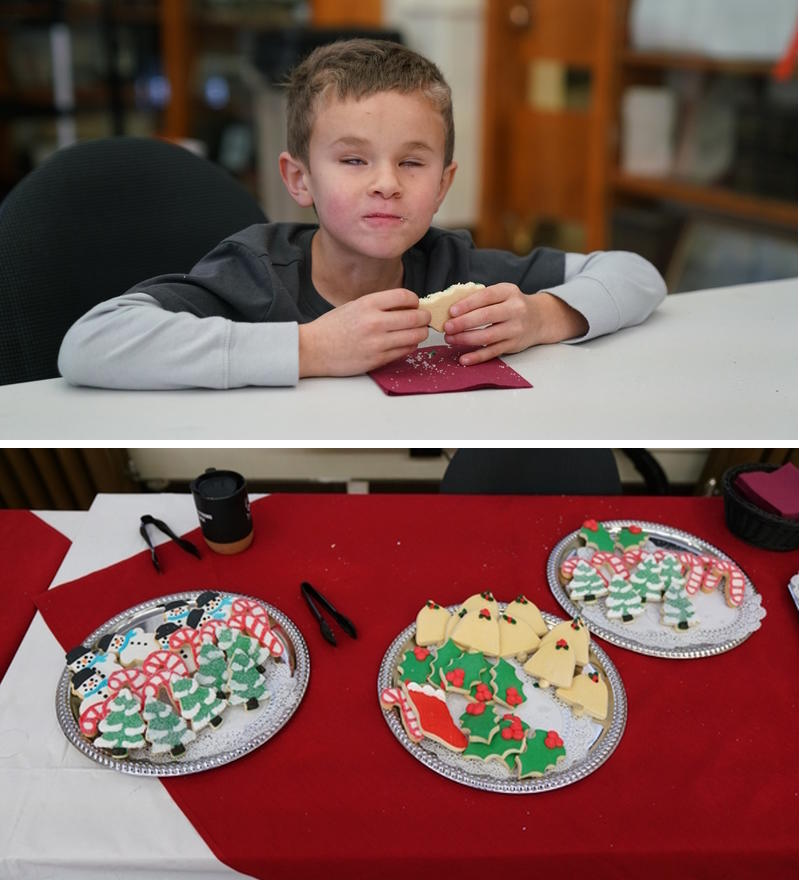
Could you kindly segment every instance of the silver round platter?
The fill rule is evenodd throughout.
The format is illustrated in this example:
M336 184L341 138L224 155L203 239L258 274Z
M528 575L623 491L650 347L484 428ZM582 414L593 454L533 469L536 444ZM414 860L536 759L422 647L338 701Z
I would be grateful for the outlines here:
M560 540L550 553L547 564L547 580L553 596L568 615L581 617L594 635L612 644L641 654L672 659L696 659L720 654L737 647L759 628L766 612L761 603L761 597L744 571L745 588L742 604L736 608L728 606L720 588L709 593L699 592L692 599L698 623L687 630L679 631L660 622L659 603L647 602L646 612L628 624L607 618L604 597L592 603L576 603L570 599L567 587L569 582L561 573L562 563L576 554L583 545L579 537L580 529L576 529ZM690 533L664 524L638 520L606 520L601 523L614 538L623 527L637 526L650 536L645 550L664 550L712 556L740 567L734 560L710 543Z
M173 757L170 752L153 754L149 747L133 750L124 758L113 757L109 750L95 746L92 740L81 733L78 723L79 698L71 692L71 670L65 666L56 688L56 711L59 723L66 737L81 753L105 767L129 774L148 776L179 776L208 770L236 760L264 744L287 724L304 697L310 675L310 659L307 646L298 628L284 613L261 599L214 589L221 597L240 598L255 601L267 611L270 629L282 646L281 654L266 661L263 674L266 680L267 698L252 710L229 705L222 714L223 721L216 729L209 726L199 731L180 757ZM164 605L181 601L191 605L200 594L214 588L176 593L144 602L118 614L86 637L81 644L93 650L104 635L122 632L138 627L147 633L154 632L164 621Z
M598 721L586 715L576 717L569 706L555 695L555 688L539 688L525 672L520 673L527 701L513 710L516 715L538 711L537 723L557 729L564 742L566 758L540 776L518 779L501 761L480 761L464 757L427 737L416 743L409 737L396 711L382 710L388 726L401 745L415 758L428 768L449 780L480 790L511 794L534 794L554 790L576 783L598 769L611 755L621 740L627 720L627 699L621 678L612 661L601 647L590 640L589 663L607 681L609 693L609 708L605 720ZM385 653L379 669L377 688L379 699L383 689L394 687L400 682L396 667L407 649L415 647L416 623L412 623L395 638ZM541 611L548 628L564 622L563 618ZM499 613L505 611L507 603L498 602ZM460 607L455 605L447 609L452 613Z

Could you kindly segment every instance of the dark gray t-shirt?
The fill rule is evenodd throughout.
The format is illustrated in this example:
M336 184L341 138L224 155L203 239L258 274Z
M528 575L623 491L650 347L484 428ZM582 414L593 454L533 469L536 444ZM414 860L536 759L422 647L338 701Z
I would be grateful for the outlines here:
M253 225L224 240L193 267L189 275L177 274L162 275L138 284L132 290L149 294L165 309L175 312L186 311L198 317L220 316L234 321L257 322L309 322L333 308L314 288L311 278L311 241L317 226L309 224L269 223ZM524 293L532 293L564 283L565 257L563 252L541 247L523 257L499 250L476 249L467 231L453 231L431 228L421 240L403 255L404 277L403 286L422 296L445 288L455 283L470 281L488 285L501 282L515 282Z

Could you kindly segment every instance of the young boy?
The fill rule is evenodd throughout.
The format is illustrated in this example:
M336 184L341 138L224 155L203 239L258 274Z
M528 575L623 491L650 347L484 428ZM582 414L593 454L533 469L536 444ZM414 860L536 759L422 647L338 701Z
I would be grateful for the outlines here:
M665 296L665 284L651 264L634 254L615 252L578 255L541 247L523 258L503 251L476 249L467 233L431 228L432 219L450 188L456 170L450 90L436 66L405 47L385 41L353 40L320 47L293 71L288 90L288 151L280 154L280 174L297 204L314 207L319 224L269 223L252 226L226 239L186 274L162 275L90 310L67 332L59 356L59 371L71 383L118 388L238 387L248 385L290 385L307 376L343 376L363 373L414 351L426 339L430 313L418 305L418 298L460 282L479 282L486 286L451 307L444 341L476 348L460 358L466 366L541 343L588 339L643 321Z

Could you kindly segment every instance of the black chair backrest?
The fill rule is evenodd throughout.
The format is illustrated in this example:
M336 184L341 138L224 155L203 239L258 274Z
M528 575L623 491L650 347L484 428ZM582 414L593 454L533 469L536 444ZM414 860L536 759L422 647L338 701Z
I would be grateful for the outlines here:
M60 343L71 324L97 303L125 292L139 281L166 272L186 272L224 237L266 218L256 200L222 168L174 144L148 138L116 137L83 142L60 150L16 185L0 206L0 299L3 315L0 325L0 384L56 377Z
M440 486L440 492L450 494L533 494L608 495L621 493L621 484L615 459L611 449L461 449L457 450L447 468Z

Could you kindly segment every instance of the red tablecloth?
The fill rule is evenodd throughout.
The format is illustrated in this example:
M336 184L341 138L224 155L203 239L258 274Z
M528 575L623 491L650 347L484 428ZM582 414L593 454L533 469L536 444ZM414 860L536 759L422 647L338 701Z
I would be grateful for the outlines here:
M22 640L36 611L34 597L43 590L47 589L70 545L70 540L28 510L0 510L0 557L2 561L2 579L3 609L0 615L0 679L1 681Z
M210 586L257 595L280 607L301 627L311 651L311 677L306 697L287 727L262 748L216 771L163 781L174 799L222 862L262 878L409 877L414 870L442 871L455 878L498 876L698 878L796 878L798 857L797 614L785 585L797 568L797 555L759 551L734 538L725 528L721 500L703 499L321 495L268 497L253 505L256 538L250 550L230 559L206 553L200 564L171 546L163 549L167 574L156 576L145 553L39 597L39 608L64 647L71 646L115 613L142 600L176 590ZM426 769L401 748L385 723L376 696L377 671L386 648L429 596L447 605L488 587L503 601L523 591L544 610L560 613L543 577L548 553L557 540L587 518L633 517L672 524L708 540L737 560L762 594L767 616L760 630L732 652L703 660L681 661L648 657L603 644L622 675L629 702L628 725L617 751L595 773L570 787L532 796L501 795L465 788ZM309 579L357 623L361 637L334 648L324 642L300 597L299 582Z

